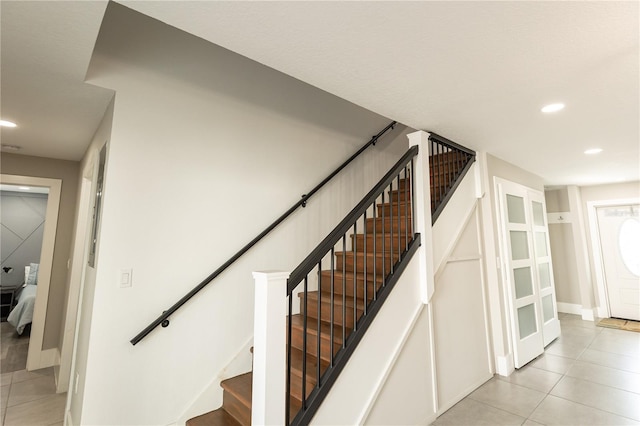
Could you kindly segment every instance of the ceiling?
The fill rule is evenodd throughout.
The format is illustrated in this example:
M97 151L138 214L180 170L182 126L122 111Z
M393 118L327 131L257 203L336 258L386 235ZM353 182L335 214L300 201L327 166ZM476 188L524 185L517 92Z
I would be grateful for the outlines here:
M607 183L640 179L640 89L639 2L403 2L304 2L124 1L119 3L229 49L411 127L434 131L469 147L488 152L543 177L547 185ZM2 0L2 117L19 121L19 128L2 130L2 143L24 146L20 153L79 160L109 101L112 93L82 83L106 2L13 2ZM553 102L564 102L567 108L553 115L541 114L540 107ZM597 146L604 152L590 157L582 152ZM58 116L67 120L56 125Z

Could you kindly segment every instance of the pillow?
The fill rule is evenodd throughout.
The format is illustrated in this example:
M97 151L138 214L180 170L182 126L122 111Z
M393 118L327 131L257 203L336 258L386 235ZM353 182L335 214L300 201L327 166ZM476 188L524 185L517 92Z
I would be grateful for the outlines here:
M30 266L29 272L26 283L28 285L37 285L38 280L38 276L39 264L35 263L31 263Z

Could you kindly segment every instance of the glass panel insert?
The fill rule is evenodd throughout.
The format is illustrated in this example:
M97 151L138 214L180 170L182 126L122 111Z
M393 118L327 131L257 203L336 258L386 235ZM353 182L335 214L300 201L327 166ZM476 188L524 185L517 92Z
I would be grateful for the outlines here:
M542 298L543 318L544 324L555 317L554 311L552 295L547 295Z
M550 270L549 265L548 263L543 263L538 265L538 269L540 278L540 288L546 288L551 286Z
M620 255L625 266L634 275L640 277L640 221L634 218L629 218L624 221L620 227L618 239L620 252Z
M544 211L542 203L534 201L532 203L533 217L534 221L534 225L539 226L544 226L545 224L544 215Z
M506 194L507 201L508 219L510 223L525 223L525 217L524 198Z
M514 260L529 259L527 232L525 231L510 231L512 258Z
M547 250L546 233L544 232L536 232L535 234L536 250L536 256L539 257L544 257L548 254Z
M536 322L535 309L533 304L529 304L517 309L518 317L518 322L520 338L521 340L537 332L537 326Z
M514 268L514 279L515 287L516 299L519 299L523 297L529 296L533 294L533 287L531 275L531 267L525 267L521 268Z

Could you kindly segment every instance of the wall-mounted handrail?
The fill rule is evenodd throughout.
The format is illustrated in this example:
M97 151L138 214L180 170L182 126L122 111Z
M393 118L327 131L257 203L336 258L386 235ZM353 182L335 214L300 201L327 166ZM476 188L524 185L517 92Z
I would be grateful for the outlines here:
M242 248L228 260L168 309L133 338L130 341L134 346L143 339L159 325L166 327L169 325L169 317L174 313L230 266L287 218L296 210L300 207L305 207L308 200L327 183L370 146L375 145L378 140L388 131L394 128L397 122L393 121L372 138L362 147L344 162L310 191L302 196L300 201L296 203L264 230Z

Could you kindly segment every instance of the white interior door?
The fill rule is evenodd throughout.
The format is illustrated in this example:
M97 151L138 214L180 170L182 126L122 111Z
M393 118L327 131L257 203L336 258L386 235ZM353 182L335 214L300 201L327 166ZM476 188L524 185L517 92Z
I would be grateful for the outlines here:
M560 336L560 324L558 319L556 298L550 247L548 228L546 217L546 209L544 196L542 192L527 190L528 205L531 210L535 266L534 274L538 286L540 301L540 309L539 316L542 320L543 336L543 343L545 347L555 339Z
M549 241L545 202L543 193L502 179L496 179L499 197L501 225L501 249L503 261L503 273L508 295L515 368L520 368L533 359L543 353L545 347L560 335L560 327L557 315L557 307Z
M602 257L604 266L605 278L609 302L610 316L615 317L640 321L640 205L632 205L609 207L601 207L597 209L598 229L600 237Z
M528 207L526 187L504 181L498 185L499 190L502 222L503 271L507 285L510 305L511 325L515 367L519 368L541 354L544 350L540 313L540 299L536 282L534 247L532 239L531 218L531 211Z

